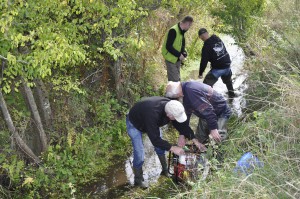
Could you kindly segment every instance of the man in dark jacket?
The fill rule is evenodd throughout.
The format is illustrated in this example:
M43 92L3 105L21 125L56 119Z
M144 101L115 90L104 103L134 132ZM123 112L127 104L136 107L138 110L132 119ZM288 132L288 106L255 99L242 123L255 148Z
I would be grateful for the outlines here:
M193 22L193 18L190 16L186 16L182 21L170 28L167 35L166 34L165 40L162 47L162 54L165 59L166 64L167 68L168 81L180 81L180 70L181 62L187 57L187 53L185 49L185 39L184 35L186 31L190 28Z
M168 175L167 162L166 163L165 151L171 151L179 156L184 153L183 149L177 146L171 146L171 144L161 138L161 132L160 128L172 121L173 126L179 131L180 135L183 135L189 139L192 139L194 143L202 152L206 148L195 138L192 130L186 121L187 119L183 105L178 101L162 97L148 97L135 104L130 110L126 118L127 131L132 141L134 157L133 161L134 181L134 185L144 188L148 187L146 183L144 183L142 166L144 162L144 148L142 138L142 132L146 132L151 142L154 146L162 166L162 171L161 175Z
M166 97L173 98L183 98L183 104L187 115L187 119L188 123L192 113L199 117L198 133L196 133L196 138L202 143L206 142L210 135L215 141L220 142L225 139L226 133L225 125L231 114L231 111L226 101L223 96L212 89L212 87L203 83L195 81L191 81L189 82L169 82L166 89ZM180 135L178 142L179 147L185 144L185 135ZM222 131L223 137L220 134Z
M214 35L210 36L205 28L201 28L198 33L200 39L204 41L204 44L202 50L202 54L199 72L199 78L202 79L203 73L205 70L208 62L212 63L211 64L211 69L205 78L203 82L213 87L213 86L217 81L220 76L223 82L226 86L228 90L228 94L229 98L235 97L232 81L232 72L230 68L231 60L223 42L218 36Z

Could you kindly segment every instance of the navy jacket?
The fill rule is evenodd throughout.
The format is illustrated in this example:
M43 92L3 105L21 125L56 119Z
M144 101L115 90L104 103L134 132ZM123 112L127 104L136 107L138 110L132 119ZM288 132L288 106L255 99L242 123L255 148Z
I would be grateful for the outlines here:
M229 118L231 112L224 97L220 94L213 90L210 86L200 82L194 81L188 82L182 82L182 88L184 97L183 98L183 103L189 121L192 113L201 118L206 120L210 130L218 129L217 121L220 116Z

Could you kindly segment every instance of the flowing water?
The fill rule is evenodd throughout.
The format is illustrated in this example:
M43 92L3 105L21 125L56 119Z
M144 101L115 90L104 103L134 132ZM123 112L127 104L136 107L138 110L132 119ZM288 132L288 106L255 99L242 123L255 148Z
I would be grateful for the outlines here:
M245 92L248 86L244 83L247 78L247 72L243 69L245 58L244 52L243 51L240 47L236 45L234 40L231 36L225 35L221 38L224 42L228 52L230 55L232 61L231 68L233 74L232 79L233 77L233 85L234 89L237 94L237 97L233 99L232 104L231 104L233 112L240 116L242 115L242 111L246 106L246 101L244 97ZM225 94L227 91L226 85L222 83L221 77L216 83L213 88L220 93Z
M86 190L92 198L117 198L123 195L127 191L131 190L134 179L133 178L132 163L133 157L131 156L124 161L117 162L109 171L106 177L101 178L99 181L89 186ZM236 115L241 116L242 114L242 109L247 105L243 96L247 86L245 82L247 75L243 68L245 56L241 48L236 45L234 39L230 36L224 35L220 37L223 40L232 60L232 64L231 66L233 75L234 88L239 97L234 98L232 102L230 102L232 110ZM144 169L144 178L151 184L157 182L160 176L161 168L159 160L148 137L144 135L145 156ZM184 72L183 80L197 79L199 67L199 61L194 61ZM220 78L214 86L214 89L226 97L227 88ZM194 130L198 119L194 117L191 121Z

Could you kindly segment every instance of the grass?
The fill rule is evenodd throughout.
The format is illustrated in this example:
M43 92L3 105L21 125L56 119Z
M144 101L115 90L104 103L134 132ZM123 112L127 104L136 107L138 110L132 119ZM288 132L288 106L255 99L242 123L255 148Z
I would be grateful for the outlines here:
M230 136L228 140L220 146L219 150L223 155L222 168L212 172L206 180L195 184L192 189L185 192L180 192L175 196L170 196L169 198L261 198L300 198L300 110L300 68L298 51L300 38L300 14L295 5L295 1L289 0L284 2L280 1L270 1L265 15L259 21L252 36L248 41L248 45L255 51L256 56L247 59L246 66L249 72L248 82L249 88L246 95L247 107L244 117L240 118L232 118L229 124ZM253 173L249 175L236 174L233 170L237 161L244 153L249 151L253 152L260 160L264 162L264 167L255 169Z
M173 198L267 198L299 198L300 182L299 163L300 151L299 126L295 126L299 117L299 113L296 115L291 115L291 113L283 110L271 109L262 113L257 118L247 118L248 121L232 121L230 127L234 129L230 139L222 145L220 150L225 151L224 161L222 168L209 177L205 182L200 182L195 185L192 190L179 194ZM255 153L264 163L264 167L256 170L248 176L235 174L233 171L236 162L241 155L248 151ZM286 117L287 114L292 117Z

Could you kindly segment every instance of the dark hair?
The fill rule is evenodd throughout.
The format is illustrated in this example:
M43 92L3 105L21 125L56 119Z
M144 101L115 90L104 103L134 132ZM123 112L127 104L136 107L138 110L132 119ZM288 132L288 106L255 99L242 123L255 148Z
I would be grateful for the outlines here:
M185 16L182 20L181 22L183 23L188 22L193 22L193 18L190 16Z
M204 28L200 28L198 32L198 35L201 36L203 34L209 32Z

